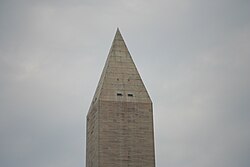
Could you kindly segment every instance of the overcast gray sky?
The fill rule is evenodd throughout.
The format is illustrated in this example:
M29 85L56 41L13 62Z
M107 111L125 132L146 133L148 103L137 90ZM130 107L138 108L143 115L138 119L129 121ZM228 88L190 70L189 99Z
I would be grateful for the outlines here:
M105 0L0 0L0 155L0 167L80 167L85 166L85 118L117 27L119 27L134 60L154 103L154 115L156 158L156 167L250 167L250 161L250 20L250 0L244 0L163 0Z

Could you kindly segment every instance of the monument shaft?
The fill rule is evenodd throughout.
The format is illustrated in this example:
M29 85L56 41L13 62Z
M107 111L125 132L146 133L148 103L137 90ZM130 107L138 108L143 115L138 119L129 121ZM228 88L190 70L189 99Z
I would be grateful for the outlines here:
M154 140L153 121L153 115L152 102L139 74L128 50L118 28L103 71L98 85L91 105L87 116L86 167L155 167L155 162Z

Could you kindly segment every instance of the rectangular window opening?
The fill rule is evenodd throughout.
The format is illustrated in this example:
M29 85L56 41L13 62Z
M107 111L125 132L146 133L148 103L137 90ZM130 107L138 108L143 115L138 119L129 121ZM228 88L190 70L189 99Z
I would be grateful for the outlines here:
M122 93L117 93L117 96L122 96Z
M133 97L133 94L128 94L128 96Z

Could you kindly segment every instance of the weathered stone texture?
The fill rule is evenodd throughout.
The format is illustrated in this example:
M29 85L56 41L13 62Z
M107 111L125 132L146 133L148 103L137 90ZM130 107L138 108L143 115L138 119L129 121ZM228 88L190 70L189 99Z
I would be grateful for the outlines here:
M99 132L99 159L102 163L98 166L103 167L125 167L129 166L136 167L154 167L154 156L153 129L152 108L150 103L121 102L100 101L100 109L99 116L100 120L99 123L100 127Z
M95 94L87 116L87 134L86 167L155 167L154 135L153 128L153 113L151 100L139 74L121 35L118 29L116 34L107 60L102 74Z

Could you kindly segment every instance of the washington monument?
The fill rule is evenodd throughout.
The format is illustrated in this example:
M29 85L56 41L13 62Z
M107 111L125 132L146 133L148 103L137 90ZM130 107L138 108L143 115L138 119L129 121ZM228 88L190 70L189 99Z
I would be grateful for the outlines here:
M154 133L153 124L153 115L152 102L140 76L119 30L117 29L109 54L95 93L88 112L87 119L86 160L86 167L155 167Z

